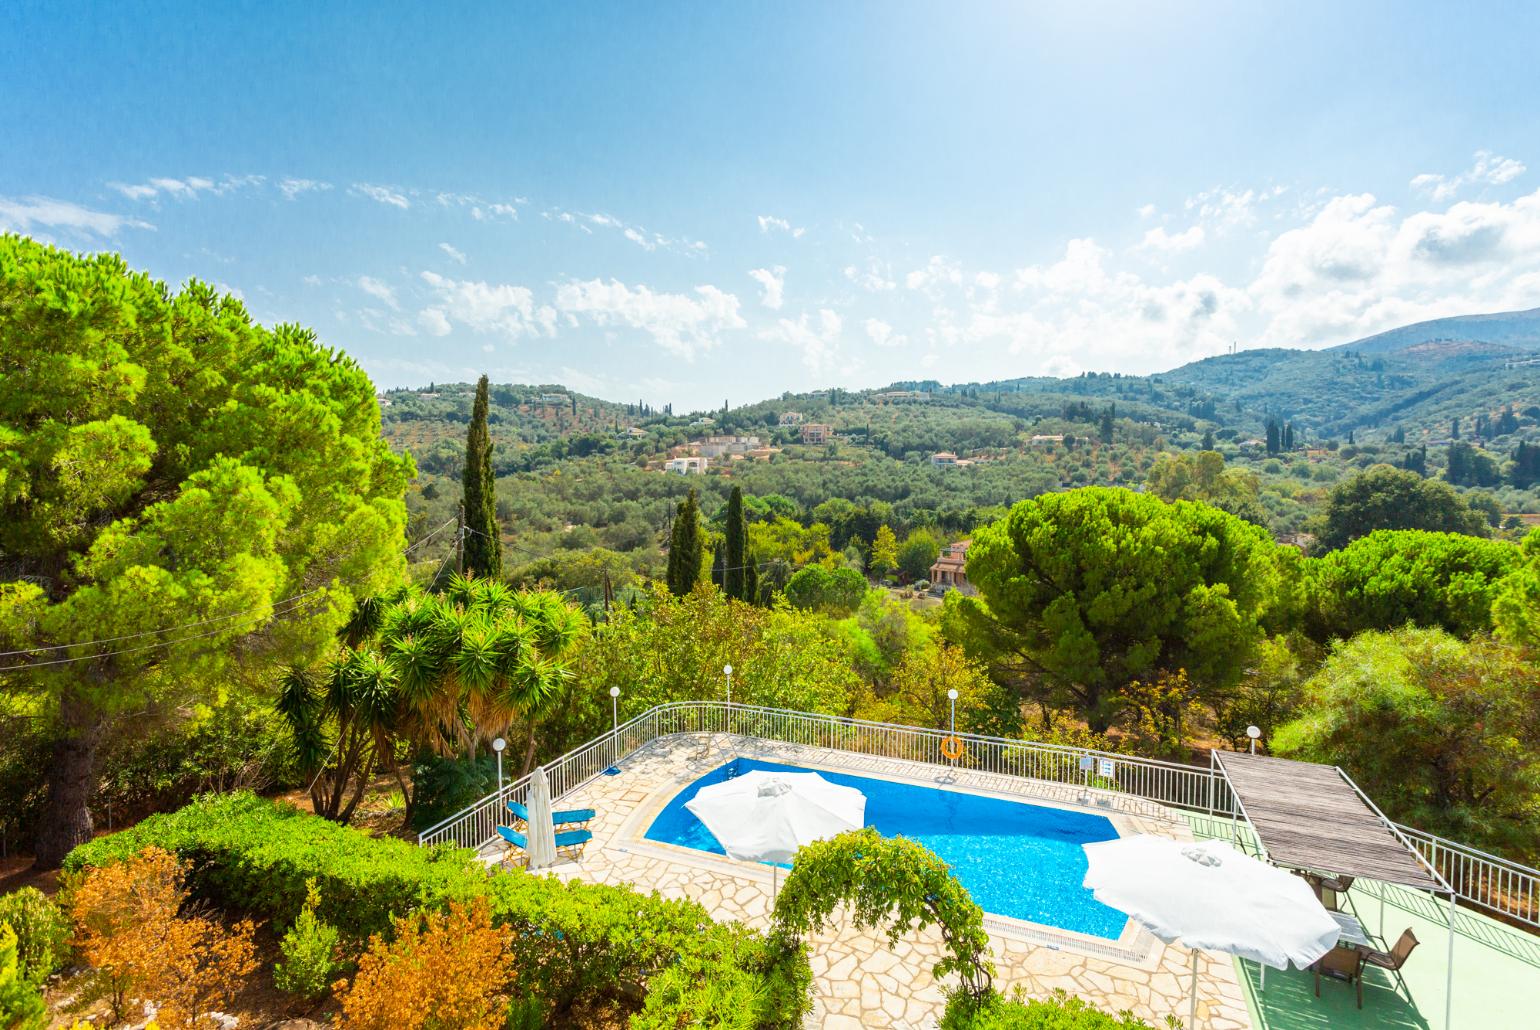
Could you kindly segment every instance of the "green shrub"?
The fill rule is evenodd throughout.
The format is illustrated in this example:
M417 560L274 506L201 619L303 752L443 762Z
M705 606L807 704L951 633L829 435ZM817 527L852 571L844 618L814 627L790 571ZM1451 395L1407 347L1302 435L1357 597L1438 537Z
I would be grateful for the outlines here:
M33 887L25 887L0 897L0 923L8 924L14 931L20 974L34 984L40 984L51 974L63 965L69 953L70 923L64 912L49 898Z
M1043 1000L1025 1000L1020 994L1008 999L994 994L975 1008L963 994L953 994L940 1024L940 1030L1135 1030L1148 1029L1151 1025L1127 1012L1112 1015L1093 1008L1082 999L1069 996L1061 990L1055 990L1050 998ZM1168 1017L1167 1026L1178 1025Z
M195 897L223 907L263 916L282 926L296 921L308 897L307 882L313 878L322 899L316 915L359 942L374 933L389 934L393 917L428 904L443 905L451 901L467 902L485 891L486 875L465 852L446 848L426 849L396 838L372 838L363 833L245 793L202 797L176 812L153 816L126 830L80 845L65 859L67 871L121 861L152 844L174 851L189 862L188 885Z
M393 915L486 897L495 923L513 929L516 980L543 1000L553 1025L563 1022L576 1001L612 1000L637 1012L633 1023L640 1027L699 1025L693 1014L717 1011L714 994L729 994L750 1028L796 1027L808 1009L811 978L803 948L730 924L716 924L699 904L616 887L535 877L518 870L489 872L465 849L426 849L394 838L379 838L246 794L202 798L176 813L154 816L125 831L81 845L65 859L68 870L119 862L152 843L173 851L189 863L188 884L196 897L222 908L264 916L281 925L298 922L313 883L320 896L313 913L356 941L390 931Z
M22 974L18 960L16 935L8 923L0 922L0 1026L8 1030L41 1030L49 1023L45 1007L36 986Z
M307 898L300 914L281 940L279 947L284 959L274 964L274 983L280 990L308 999L317 999L326 993L344 966L339 960L339 930L315 916L320 899L312 878L307 883Z
M426 755L414 762L412 769L413 799L411 819L412 828L419 831L435 825L495 791L497 781L495 759L491 754L469 760Z

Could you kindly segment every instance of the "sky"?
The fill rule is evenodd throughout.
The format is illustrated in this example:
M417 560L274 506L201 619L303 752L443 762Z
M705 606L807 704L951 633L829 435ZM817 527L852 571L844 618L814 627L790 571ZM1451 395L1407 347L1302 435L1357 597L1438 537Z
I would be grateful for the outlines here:
M1411 3L740 3L51 3L11 2L0 8L0 227L81 251L111 250L173 285L199 277L241 297L258 321L303 323L358 359L382 389L475 378L563 385L601 397L705 409L809 389L1105 371L1152 373L1236 347L1331 345L1425 318L1540 305L1540 5Z

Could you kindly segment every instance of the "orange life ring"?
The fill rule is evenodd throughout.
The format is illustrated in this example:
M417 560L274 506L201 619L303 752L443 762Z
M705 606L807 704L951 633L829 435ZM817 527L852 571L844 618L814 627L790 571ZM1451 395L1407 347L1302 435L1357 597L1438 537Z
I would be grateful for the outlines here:
M965 749L962 741L954 735L950 735L941 742L941 754L950 761L955 761L961 758Z

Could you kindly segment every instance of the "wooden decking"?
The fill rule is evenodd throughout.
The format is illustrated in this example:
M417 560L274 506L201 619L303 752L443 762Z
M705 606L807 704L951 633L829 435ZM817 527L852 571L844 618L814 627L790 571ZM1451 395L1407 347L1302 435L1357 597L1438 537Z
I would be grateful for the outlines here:
M1377 880L1423 890L1445 891L1449 888L1438 881L1335 767L1243 753L1216 752L1217 760L1270 860L1277 865Z

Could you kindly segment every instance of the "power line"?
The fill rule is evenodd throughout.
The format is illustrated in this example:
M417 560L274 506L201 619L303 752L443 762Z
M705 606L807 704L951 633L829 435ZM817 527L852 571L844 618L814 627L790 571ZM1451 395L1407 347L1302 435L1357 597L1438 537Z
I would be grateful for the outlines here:
M265 612L267 619L290 613L299 608L299 602L327 591L329 587L319 587L269 603L207 619L120 636L6 652L0 652L0 658L13 657L97 646L163 634L178 633L184 630L226 622L248 615ZM62 664L137 652L161 646L168 646L225 632L222 628L171 640L166 640L140 646L74 657L37 662L26 662L0 667L0 672ZM402 554L407 555L452 524L451 520L409 546ZM291 606L279 611L284 604Z
M14 671L93 660L102 658L172 646L185 642L217 635L225 632L224 628L219 628L170 640L163 640L135 647L116 650L69 658L52 659L47 661L22 663L8 666L0 666L0 672ZM289 614L303 606L303 599L320 591L312 591L305 595L298 595L300 599L288 608L281 611L275 609L266 617L273 618Z
M11 657L100 645L196 628L266 611L265 618L275 618L295 612L306 599L326 591L327 587L319 587L269 604L226 615L170 627L117 637L67 644L51 645L20 651L0 652L0 657ZM73 657L0 666L0 673L86 661L166 647L223 633L225 629L221 628L133 647ZM812 560L797 565L777 559L718 569L722 572L785 566L793 573L818 563ZM404 556L425 543L457 520L450 520L410 546L403 552ZM450 551L441 563L429 585L436 584L454 551ZM554 592L564 597L594 588L589 587L576 587ZM463 538L464 533L481 533L472 527L461 526L456 538ZM553 557L554 553L536 557ZM290 605L280 611L282 605Z

